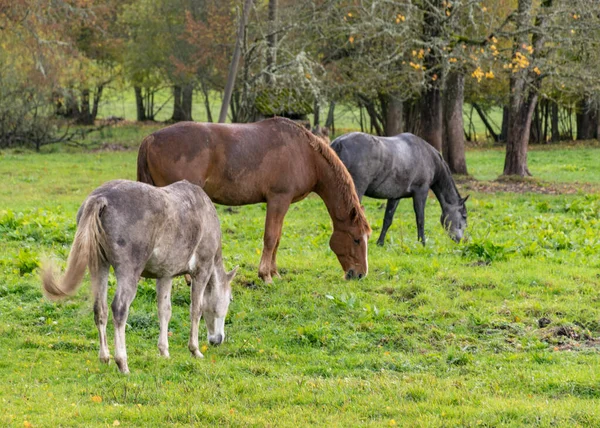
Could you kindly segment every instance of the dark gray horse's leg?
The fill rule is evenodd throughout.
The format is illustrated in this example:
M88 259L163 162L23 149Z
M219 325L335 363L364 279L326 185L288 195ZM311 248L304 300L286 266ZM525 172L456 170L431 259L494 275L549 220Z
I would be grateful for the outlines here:
M419 241L425 246L424 223L424 211L427 198L428 194L428 190L423 191L415 192L413 196L413 205L416 217L418 236Z
M384 245L385 237L388 230L392 223L394 215L398 205L400 199L399 198L395 199L388 199L387 202L381 233L377 241L377 245L382 246Z

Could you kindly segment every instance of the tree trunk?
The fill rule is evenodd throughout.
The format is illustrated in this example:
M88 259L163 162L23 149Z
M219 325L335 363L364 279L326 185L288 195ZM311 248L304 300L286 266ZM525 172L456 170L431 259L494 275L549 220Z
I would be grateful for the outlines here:
M96 90L93 97L92 114L91 112L92 120L94 122L96 118L98 113L99 105L103 91L104 86L105 85L101 84L96 88Z
M549 99L545 98L541 103L542 115L542 121L543 125L542 130L543 128L542 135L542 142L543 144L547 144L548 140L548 136L549 114Z
M81 103L79 115L75 123L82 125L93 125L94 121L91 115L90 108L90 92L88 88L86 88L81 91Z
M224 123L227 117L227 112L228 112L236 76L239 63L240 53L245 31L246 24L251 6L252 6L252 0L245 0L243 12L239 25L234 52L228 75L227 83L226 84L219 119L219 123Z
M317 128L320 124L320 104L318 99L314 99L313 116L313 127Z
M442 148L442 106L439 86L436 85L426 90L423 96L421 107L421 137L439 151L441 152Z
M136 105L137 121L141 122L147 120L146 115L144 104L144 100L142 92L142 88L138 86L134 86L134 89L136 101Z
M541 140L540 135L540 128L541 130L540 120L539 103L536 103L532 117L532 122L531 122L529 142L531 144L539 144Z
M201 81L200 87L204 96L204 100L205 108L207 116L207 121L209 122L213 122L213 120L211 108L210 104L209 91L205 84Z
M509 99L509 114L508 137L503 175L510 175L527 176L531 175L528 168L527 161L528 140L530 135L532 116L537 103L538 94L541 84L541 78L527 68L511 73L509 81L510 94ZM520 50L523 45L527 45L529 34L533 32L532 43L534 54L542 52L545 40L543 29L548 8L552 6L552 0L541 0L541 10L535 21L535 31L530 30L530 25L532 5L532 0L518 0L518 12L515 18L516 33L513 43L513 56Z
M403 103L403 116L404 132L412 133L416 135L420 135L421 131L421 116L420 112L421 106L421 99L414 99L412 100L408 100Z
M382 114L378 113L376 105L374 101L365 97L361 97L365 108L370 119L370 133L373 133L373 129L377 135L382 136L385 134L383 121ZM382 102L382 110L385 108Z
M182 120L187 121L192 121L193 91L193 84L189 83L183 87L182 92L181 105L181 109L183 116Z
M327 118L326 120L325 127L327 127L330 131L330 135L333 136L335 132L334 111L335 113L335 101L330 101Z
M444 158L448 164L452 173L467 175L467 169L465 155L464 132L463 114L464 94L464 74L453 70L448 76L444 93L443 112L443 154Z
M577 120L577 140L584 140L593 139L596 129L595 111L592 105L592 99L587 95L578 103Z
M266 62L267 72L265 76L265 82L269 84L273 83L273 78L272 73L273 69L276 64L276 55L277 35L276 31L277 25L277 18L278 0L269 0L268 9L268 19L269 23L268 28L268 34L266 38L267 42L267 49Z
M504 105L503 107L503 111L501 128L501 132L499 136L499 142L507 142L508 130L509 114L509 110L508 106Z
M525 100L520 100L517 96L510 96L515 99L511 102L508 136L504 168L503 175L532 176L528 169L527 160L528 143L533 112L537 99L537 94L530 94L529 98Z
M559 118L558 104L552 100L551 105L551 141L556 142L560 141Z
M498 135L493 128L486 115L482 108L476 103L472 103L473 108L476 110L483 123L494 142L498 142L500 137Z
M421 106L421 137L439 151L442 152L442 137L443 133L442 116L442 103L440 89L440 83L442 80L442 74L441 61L436 51L432 49L427 49L423 64L429 74L428 85L423 94ZM429 0L423 4L423 40L425 44L434 43L436 39L440 37L442 26L442 20L440 14L440 10L442 10L442 0Z
M67 118L76 119L80 116L79 104L76 97L73 89L69 89L66 94L65 97L66 104L64 116Z
M388 98L387 105L385 123L385 135L390 136L394 136L399 134L403 132L403 102L399 99L397 95L391 94Z
M185 116L182 108L182 90L181 86L177 85L173 85L172 89L173 93L173 111L171 121L176 122L183 121Z

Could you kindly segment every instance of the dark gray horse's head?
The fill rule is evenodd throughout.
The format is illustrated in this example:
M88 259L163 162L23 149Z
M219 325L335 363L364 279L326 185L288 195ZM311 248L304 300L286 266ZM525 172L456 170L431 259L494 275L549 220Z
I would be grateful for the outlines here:
M446 206L442 213L441 220L441 224L447 231L449 235L455 242L459 242L463 239L467 224L467 211L465 203L469 197L469 194L465 198L461 198L458 204Z

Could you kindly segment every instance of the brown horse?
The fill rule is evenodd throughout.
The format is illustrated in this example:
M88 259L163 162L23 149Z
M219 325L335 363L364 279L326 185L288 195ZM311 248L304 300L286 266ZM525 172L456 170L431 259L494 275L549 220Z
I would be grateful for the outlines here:
M290 120L279 117L249 124L222 124L182 122L157 131L144 139L138 153L137 180L161 187L183 179L201 186L214 203L233 206L267 202L267 208L263 251L259 267L259 277L266 282L272 282L272 276L279 276L276 265L276 253L280 240L284 217L291 203L301 200L314 191L324 200L333 223L334 230L329 243L344 270L346 279L361 278L367 274L367 241L371 231L355 191L352 179L344 166L326 142Z

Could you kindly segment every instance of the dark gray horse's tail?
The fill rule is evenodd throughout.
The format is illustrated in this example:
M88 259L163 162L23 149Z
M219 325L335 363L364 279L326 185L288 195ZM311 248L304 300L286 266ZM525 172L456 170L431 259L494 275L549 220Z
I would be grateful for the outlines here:
M153 185L155 184L148 168L147 156L148 154L148 146L152 143L154 139L154 135L150 135L143 139L138 152L137 165L137 181Z
M91 272L96 272L103 256L102 249L106 242L105 235L100 219L101 210L108 204L104 197L92 197L86 201L69 255L66 270L63 277L58 281L55 275L53 263L45 262L41 270L41 275L43 291L46 296L53 300L64 298L73 294L81 283L87 266Z

